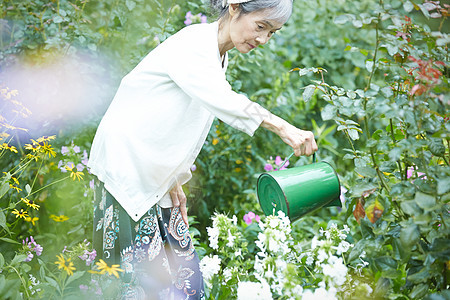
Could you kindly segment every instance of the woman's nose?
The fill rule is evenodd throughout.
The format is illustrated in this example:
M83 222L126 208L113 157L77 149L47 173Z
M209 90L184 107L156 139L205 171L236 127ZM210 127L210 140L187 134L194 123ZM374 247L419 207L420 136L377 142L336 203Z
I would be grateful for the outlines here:
M258 36L256 39L257 42L261 45L263 45L267 43L270 38L269 36Z

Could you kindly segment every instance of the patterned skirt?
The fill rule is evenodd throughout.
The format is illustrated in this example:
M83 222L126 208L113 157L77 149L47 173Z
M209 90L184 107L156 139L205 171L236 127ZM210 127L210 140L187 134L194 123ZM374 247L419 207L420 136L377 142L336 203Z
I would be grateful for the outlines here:
M204 299L203 278L199 268L199 259L194 247L187 227L183 221L178 207L168 208L162 208L157 205L148 210L138 222L134 222L120 205L104 187L103 183L96 179L95 190L94 214L93 243L98 259L102 259L110 266L117 263L124 272L119 272L119 280L113 276L97 275L98 292L102 299Z

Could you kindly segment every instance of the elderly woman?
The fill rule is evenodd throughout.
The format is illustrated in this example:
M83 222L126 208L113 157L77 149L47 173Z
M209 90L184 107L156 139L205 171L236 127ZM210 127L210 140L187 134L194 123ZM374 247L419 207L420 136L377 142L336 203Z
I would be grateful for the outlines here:
M94 213L94 245L100 258L110 265L119 263L124 272L121 276L121 298L200 299L204 297L202 276L199 270L199 262L188 231L186 200L182 187L191 177L190 168L201 149L215 117L251 136L259 126L275 133L292 148L297 156L313 154L317 149L313 134L295 127L240 94L233 92L225 76L228 60L227 51L233 48L244 54L265 43L288 19L292 11L292 0L222 0L212 2L212 6L220 10L219 20L210 24L200 24L188 26L169 38L152 51L122 80L116 95L99 126L91 150L89 165L93 174L97 175L96 194Z

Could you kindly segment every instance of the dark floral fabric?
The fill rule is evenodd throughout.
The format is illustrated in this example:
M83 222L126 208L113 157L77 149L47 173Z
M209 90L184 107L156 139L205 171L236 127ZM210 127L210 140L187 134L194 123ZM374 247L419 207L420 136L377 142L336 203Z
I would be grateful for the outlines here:
M178 208L162 208L155 204L138 222L134 222L115 199L104 187L103 183L97 180L95 186L93 242L98 255L98 259L103 259L108 265L119 264L123 271L118 281L119 286L104 292L104 298L123 299L204 299L203 280L199 267L199 260L187 227L182 218ZM108 276L109 285L115 285ZM98 276L99 280L106 276Z

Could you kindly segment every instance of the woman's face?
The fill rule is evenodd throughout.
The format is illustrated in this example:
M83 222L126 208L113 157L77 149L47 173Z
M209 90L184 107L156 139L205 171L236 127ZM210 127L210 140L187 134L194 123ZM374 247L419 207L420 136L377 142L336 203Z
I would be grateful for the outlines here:
M263 10L252 12L248 14L239 14L239 11L235 11L229 10L232 17L230 25L230 37L232 42L238 51L242 53L247 53L258 46L266 43L275 32L281 28L283 24L273 20L270 20L270 10Z

